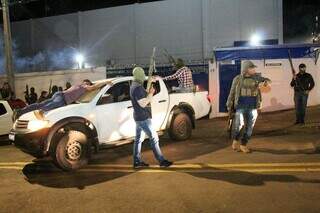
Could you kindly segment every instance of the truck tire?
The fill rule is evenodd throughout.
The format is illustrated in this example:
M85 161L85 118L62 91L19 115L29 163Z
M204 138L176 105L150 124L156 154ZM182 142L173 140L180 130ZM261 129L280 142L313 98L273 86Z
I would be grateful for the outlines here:
M191 137L192 131L192 125L190 117L185 113L180 113L176 115L175 115L172 120L169 131L169 135L171 139L180 141L189 139Z
M90 147L87 136L82 132L74 130L71 130L59 136L54 142L50 150L50 154L53 160L54 164L60 168L65 171L69 171L76 170L86 165L87 165L90 151Z

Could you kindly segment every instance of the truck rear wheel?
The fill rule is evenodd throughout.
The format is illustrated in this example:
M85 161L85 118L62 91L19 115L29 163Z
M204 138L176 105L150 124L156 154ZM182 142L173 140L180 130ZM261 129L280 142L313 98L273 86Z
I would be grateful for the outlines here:
M176 140L180 141L189 139L191 137L192 131L192 125L190 117L185 113L180 113L176 115L175 115L172 121L170 126L169 133L170 138Z
M83 133L79 131L72 130L65 133L55 141L50 152L51 157L56 165L63 170L68 171L76 170L84 166L88 163L88 159L90 148L87 136Z

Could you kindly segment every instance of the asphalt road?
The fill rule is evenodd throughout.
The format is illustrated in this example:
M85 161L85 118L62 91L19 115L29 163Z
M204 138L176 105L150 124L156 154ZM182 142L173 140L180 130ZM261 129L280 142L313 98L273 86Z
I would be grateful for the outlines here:
M136 171L131 168L131 160L132 144L126 145L112 149L105 149L93 158L88 166L76 172L70 173L63 172L54 167L48 160L33 163L33 158L23 153L11 145L0 146L0 212L158 212L319 212L320 206L320 154L319 150L320 138L320 107L308 108L307 126L293 126L294 116L293 111L268 114L263 114L259 117L250 146L254 150L250 155L232 151L225 132L226 124L226 119L203 120L197 121L197 127L190 140L182 142L174 142L164 136L161 140L162 151L167 158L175 162L174 167L167 169L160 169L157 164L148 145L144 144L143 158L153 166L149 169Z

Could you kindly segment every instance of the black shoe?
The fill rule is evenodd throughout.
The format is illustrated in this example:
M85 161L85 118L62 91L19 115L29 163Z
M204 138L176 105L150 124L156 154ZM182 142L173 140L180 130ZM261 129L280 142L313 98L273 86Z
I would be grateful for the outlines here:
M135 162L133 166L135 169L149 167L149 164L146 163L142 161L143 162Z
M301 123L297 121L293 124L295 125L299 125Z
M167 160L163 160L160 164L160 167L165 167L163 168L169 167L174 163Z

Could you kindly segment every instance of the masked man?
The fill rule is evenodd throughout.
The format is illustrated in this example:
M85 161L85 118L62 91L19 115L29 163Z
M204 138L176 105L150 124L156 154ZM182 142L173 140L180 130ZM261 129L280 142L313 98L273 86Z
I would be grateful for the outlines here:
M293 78L290 85L294 88L294 98L296 113L296 123L294 124L304 124L305 122L305 113L307 105L308 97L310 91L314 88L315 84L312 75L306 72L306 65L304 64L300 64L299 67L299 73L293 77Z
M250 61L244 61L242 65L241 74L237 76L233 79L232 85L227 102L227 108L229 113L235 113L234 118L232 129L231 137L233 141L232 144L232 148L235 150L239 150L245 153L250 153L250 149L246 146L252 134L253 129L258 115L257 109L259 109L261 105L261 93L259 88L261 84L268 85L271 81L258 75L257 74L255 68L257 67ZM240 133L243 126L244 128L244 132L241 139L241 135Z
M141 160L141 149L142 143L144 139L144 133L148 136L150 144L156 159L157 159L161 167L169 167L172 163L164 158L160 149L159 142L159 138L156 131L153 128L151 119L152 115L151 110L151 103L153 95L155 92L154 88L152 88L147 92L143 86L146 79L144 71L141 67L135 67L133 71L134 80L130 88L130 96L134 111L133 115L136 125L136 133L133 150L133 167L135 168L148 167L149 165Z
M164 81L177 79L178 81L179 87L177 88L173 88L178 92L192 92L193 90L194 85L192 77L192 71L186 66L185 65L183 60L179 58L178 58L175 64L174 65L174 69L177 70L174 74L163 78Z

